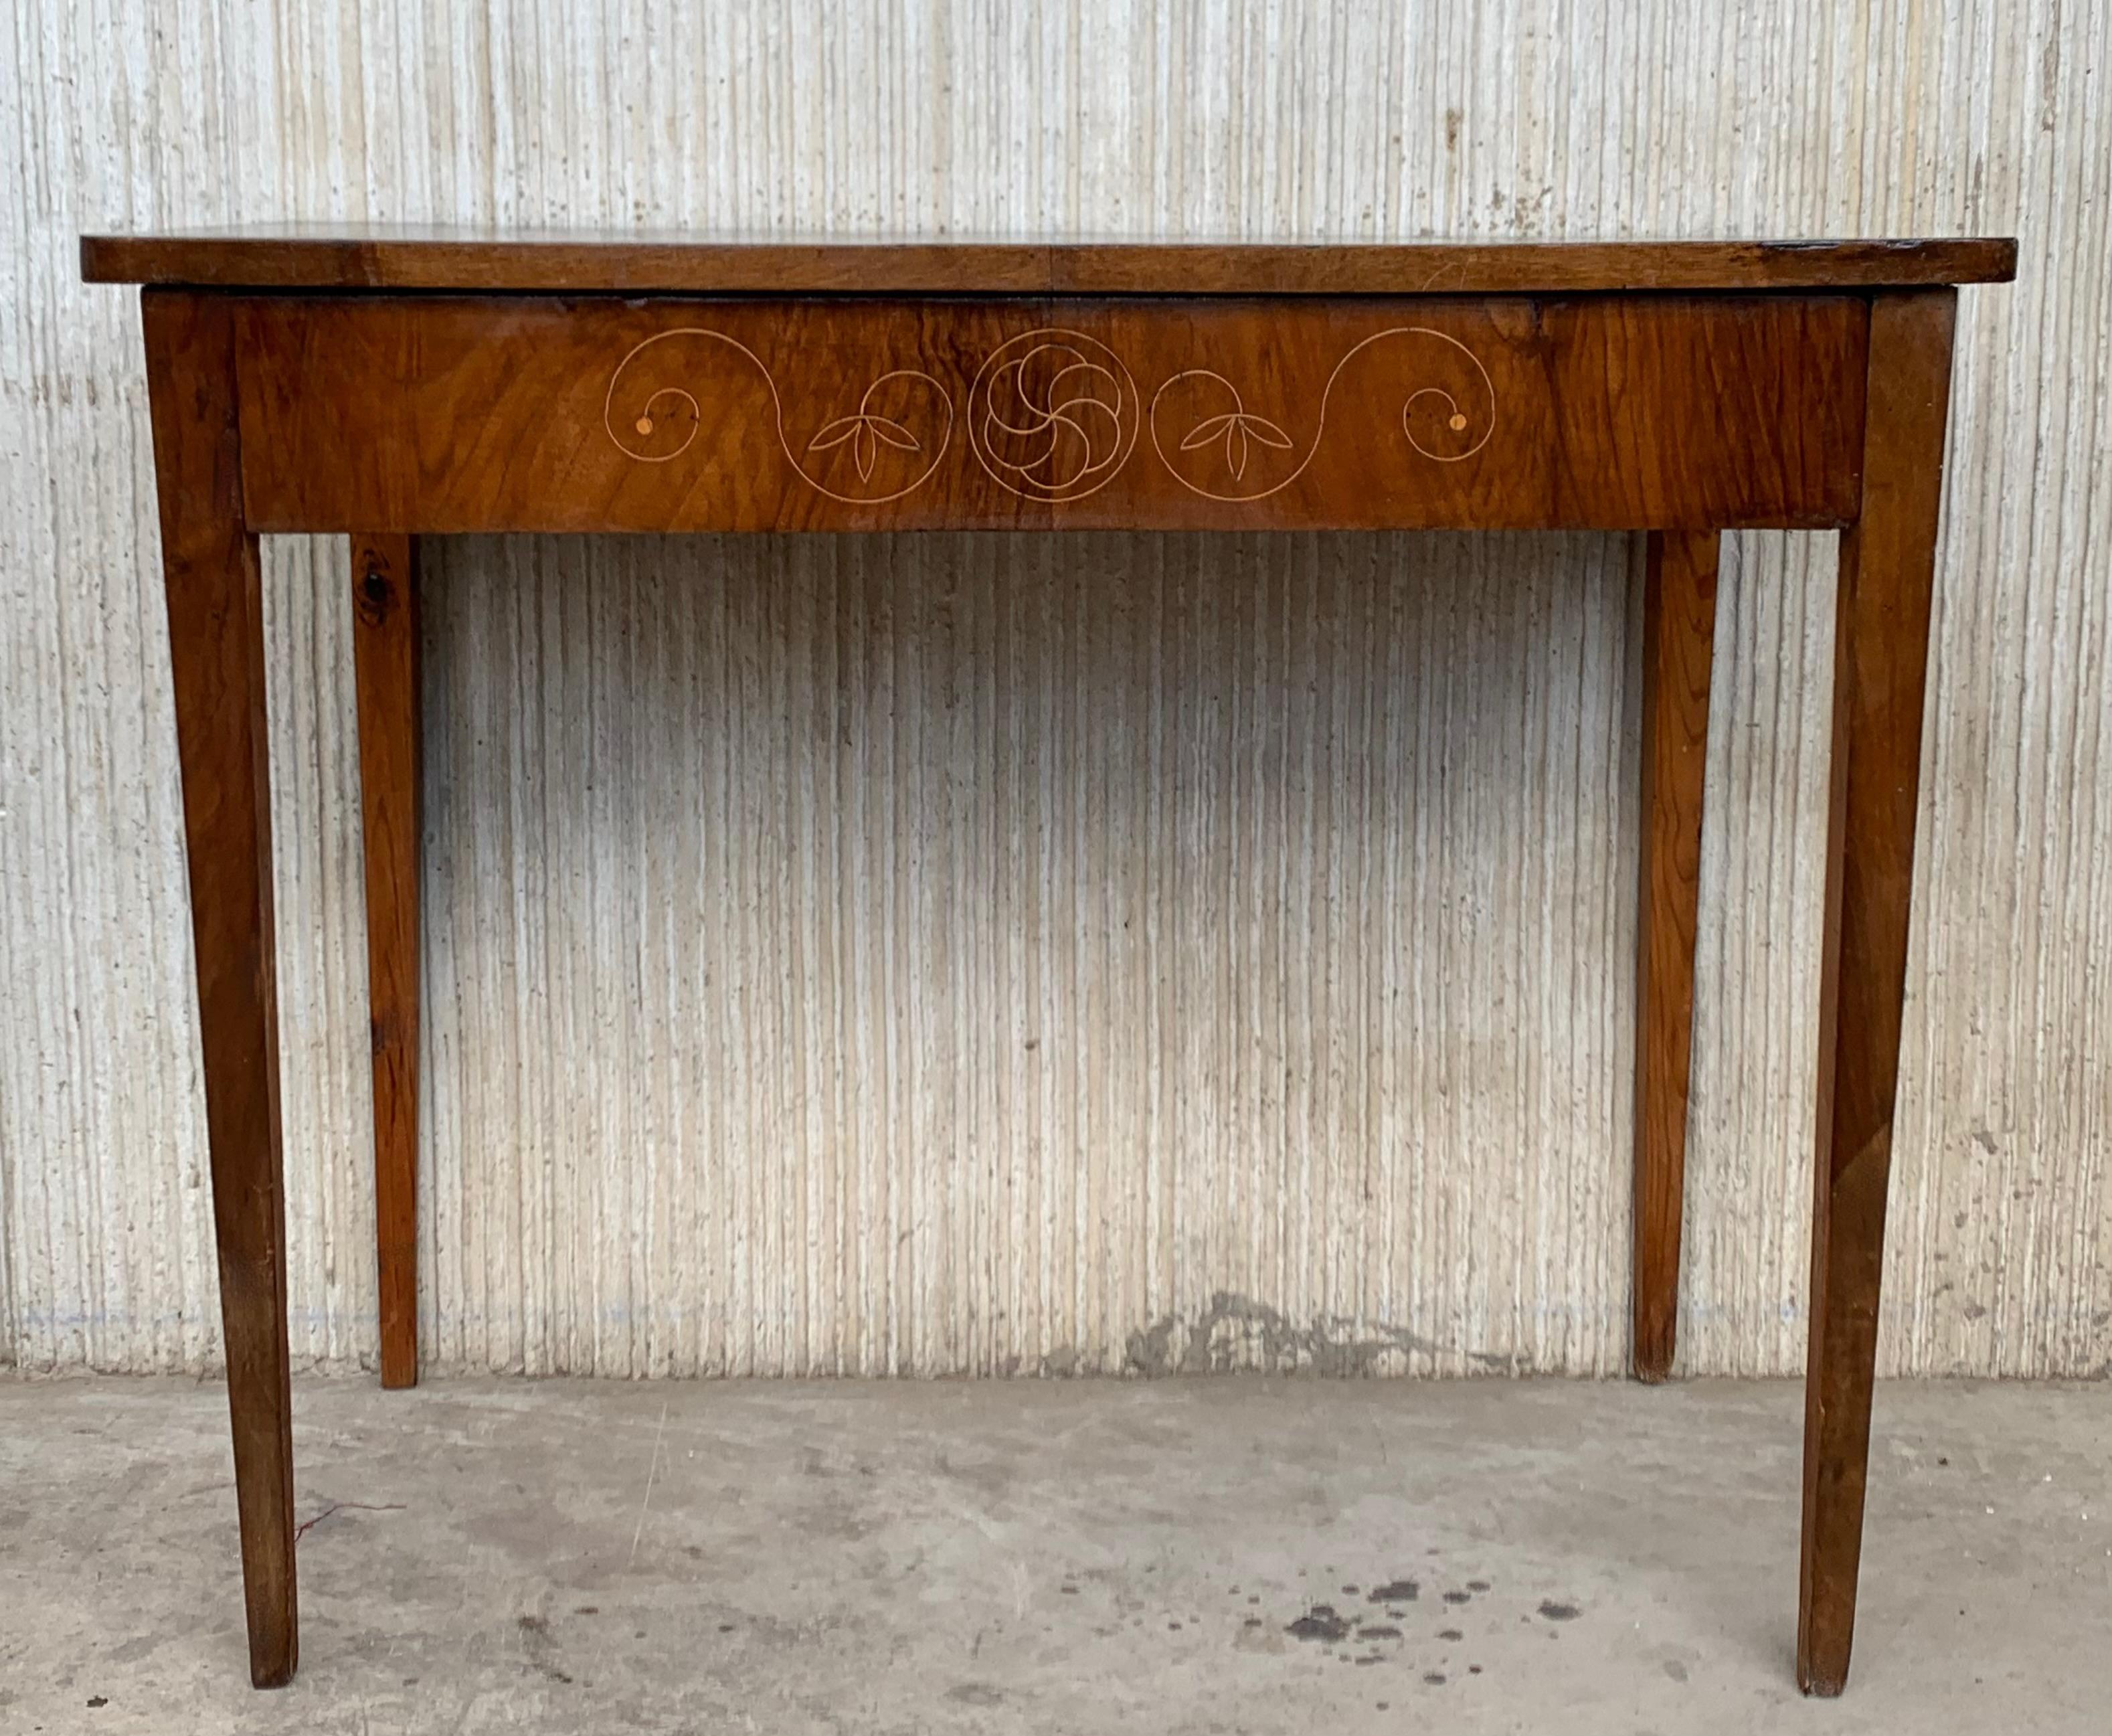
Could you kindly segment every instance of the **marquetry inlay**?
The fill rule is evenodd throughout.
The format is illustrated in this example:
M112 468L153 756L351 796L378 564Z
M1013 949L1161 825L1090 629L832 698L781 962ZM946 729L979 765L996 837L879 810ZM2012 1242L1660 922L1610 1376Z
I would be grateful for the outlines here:
M1318 396L1309 444L1288 471L1268 462L1268 454L1295 454L1298 444L1279 422L1249 408L1237 385L1213 368L1187 368L1168 377L1152 396L1148 414L1154 449L1167 468L1184 486L1208 499L1231 503L1263 499L1290 486L1309 466L1320 449L1331 396L1351 362L1383 344L1414 369L1400 411L1400 428L1413 452L1436 462L1454 463L1472 457L1487 444L1495 426L1495 391L1486 369L1473 352L1457 339L1426 326L1391 327L1360 339L1338 359ZM1246 486L1250 463L1261 472Z
M704 412L697 394L667 375L685 362L684 340L699 340L733 350L751 364L769 390L776 437L786 460L812 488L832 499L855 504L881 504L914 492L937 468L949 442L954 414L951 394L935 376L918 368L893 368L877 375L865 389L854 410L826 421L797 453L785 433L783 402L771 369L744 344L726 334L697 326L662 332L636 344L612 371L604 402L603 422L609 436L625 453L643 462L665 463L682 456L695 440ZM844 493L809 467L822 454L848 455L862 491ZM905 481L885 471L879 491L864 492L884 449L909 455L904 466L912 472Z
M1104 485L1121 470L1134 447L1138 431L1137 392L1128 368L1107 346L1079 331L1051 329L1030 331L1006 340L985 360L969 391L968 440L980 463L1002 487L1029 498L1050 501L1081 499Z
M1249 407L1238 385L1217 369L1192 367L1171 375L1157 388L1142 418L1131 370L1108 346L1085 333L1057 327L1029 330L1004 340L983 360L967 393L968 444L985 472L1004 489L1026 498L1054 502L1081 499L1106 485L1127 462L1145 421L1160 461L1184 488L1228 504L1263 499L1294 484L1318 455L1331 399L1350 363L1383 344L1409 370L1398 417L1409 448L1427 460L1453 464L1480 453L1495 432L1497 395L1486 366L1459 339L1427 326L1397 326L1374 333L1352 345L1334 365L1313 404L1310 437L1295 440L1281 421ZM853 410L826 421L797 453L785 433L783 401L771 368L740 339L706 327L684 326L637 343L612 371L604 403L603 423L615 444L640 462L667 463L693 444L705 411L697 392L670 375L684 358L684 339L726 347L746 360L768 387L777 441L794 470L817 492L848 503L878 504L914 493L937 469L949 441L955 413L949 389L922 367L892 367L874 377ZM844 492L809 466L840 449L856 472L858 491ZM868 490L885 450L906 454L907 480L890 470Z

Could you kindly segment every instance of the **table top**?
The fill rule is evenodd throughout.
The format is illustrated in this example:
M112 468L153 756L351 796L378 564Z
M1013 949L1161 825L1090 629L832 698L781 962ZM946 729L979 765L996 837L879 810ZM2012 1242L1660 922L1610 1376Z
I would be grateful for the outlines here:
M259 226L155 235L82 236L82 272L86 281L266 289L591 293L1199 295L1483 294L1641 290L1739 291L1887 287L2010 280L2015 271L2014 239L1523 241L1433 240L1398 243L1297 243L1155 239L847 239L634 230L542 231L351 226Z

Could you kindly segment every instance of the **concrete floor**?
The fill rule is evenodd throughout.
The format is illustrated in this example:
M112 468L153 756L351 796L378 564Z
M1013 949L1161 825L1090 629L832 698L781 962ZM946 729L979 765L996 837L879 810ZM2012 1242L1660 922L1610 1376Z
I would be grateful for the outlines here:
M291 1688L258 1694L247 1688L222 1391L212 1384L117 1380L0 1383L0 1731L27 1733L769 1732L943 1733L1637 1732L2105 1732L2112 1723L2112 1387L1889 1385L1880 1389L1859 1646L1847 1697L1805 1703L1791 1685L1801 1393L1796 1386L1273 1381L826 1386L446 1382L397 1395L346 1380L303 1383L296 1397L303 1667Z

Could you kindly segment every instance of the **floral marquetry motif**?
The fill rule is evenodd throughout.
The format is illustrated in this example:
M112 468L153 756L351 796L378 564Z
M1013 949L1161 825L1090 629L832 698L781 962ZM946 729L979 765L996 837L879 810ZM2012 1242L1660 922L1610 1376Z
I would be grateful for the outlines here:
M603 404L603 423L609 436L628 456L646 463L665 463L683 456L696 438L705 408L692 387L706 369L694 346L721 347L745 359L767 387L776 440L787 462L817 492L848 503L876 504L901 498L921 486L937 468L949 444L954 419L952 396L937 378L919 368L893 368L880 374L866 387L854 411L826 421L796 454L785 434L783 402L772 371L750 347L726 333L706 327L685 326L659 334L635 345L612 371ZM813 467L830 455L849 456L857 490ZM899 465L883 467L876 485L873 474L882 452L901 455Z
M1214 368L1193 367L1173 374L1154 394L1149 412L1154 444L1167 467L1184 485L1206 498L1230 503L1263 499L1296 482L1319 452L1337 383L1361 357L1359 391L1389 389L1375 379L1383 359L1397 364L1404 391L1399 414L1400 429L1413 453L1440 463L1457 463L1479 453L1495 431L1495 391L1486 367L1465 344L1429 327L1411 326L1383 330L1359 341L1336 363L1318 395L1310 440L1301 458L1293 458L1297 444L1277 422L1248 409L1239 388ZM1268 451L1286 454L1281 467L1266 463ZM1248 476L1250 458L1259 459L1252 481Z
M1183 368L1163 380L1141 417L1133 372L1110 346L1078 330L1036 329L1004 339L982 361L965 394L969 445L984 472L1007 492L1052 503L1082 499L1108 485L1128 462L1144 422L1166 471L1196 494L1229 503L1263 499L1294 484L1318 455L1338 383L1353 362L1369 354L1365 390L1387 388L1384 360L1396 363L1400 429L1412 453L1439 463L1457 463L1479 453L1495 431L1496 394L1486 367L1463 343L1427 326L1383 329L1355 343L1335 364L1315 397L1311 432L1302 449L1281 421L1250 408L1227 375L1207 366ZM853 410L826 420L797 453L785 433L784 405L772 371L746 343L713 328L684 326L635 344L611 375L603 417L609 437L629 456L645 463L668 463L690 450L705 413L699 375L705 360L684 344L722 348L745 360L768 389L776 436L787 462L817 491L850 504L880 504L911 494L936 472L949 443L955 412L951 392L924 368L891 367L872 379ZM832 454L848 458L855 478L814 469Z

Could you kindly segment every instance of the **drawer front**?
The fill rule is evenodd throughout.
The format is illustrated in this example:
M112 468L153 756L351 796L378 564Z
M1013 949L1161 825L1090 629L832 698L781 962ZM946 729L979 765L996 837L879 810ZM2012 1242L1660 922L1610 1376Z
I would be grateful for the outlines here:
M1852 518L1859 498L1868 303L1855 295L1651 296L986 300L588 298L331 295L245 299L239 364L245 509L259 531L866 530L897 528L1288 528L1826 526Z

